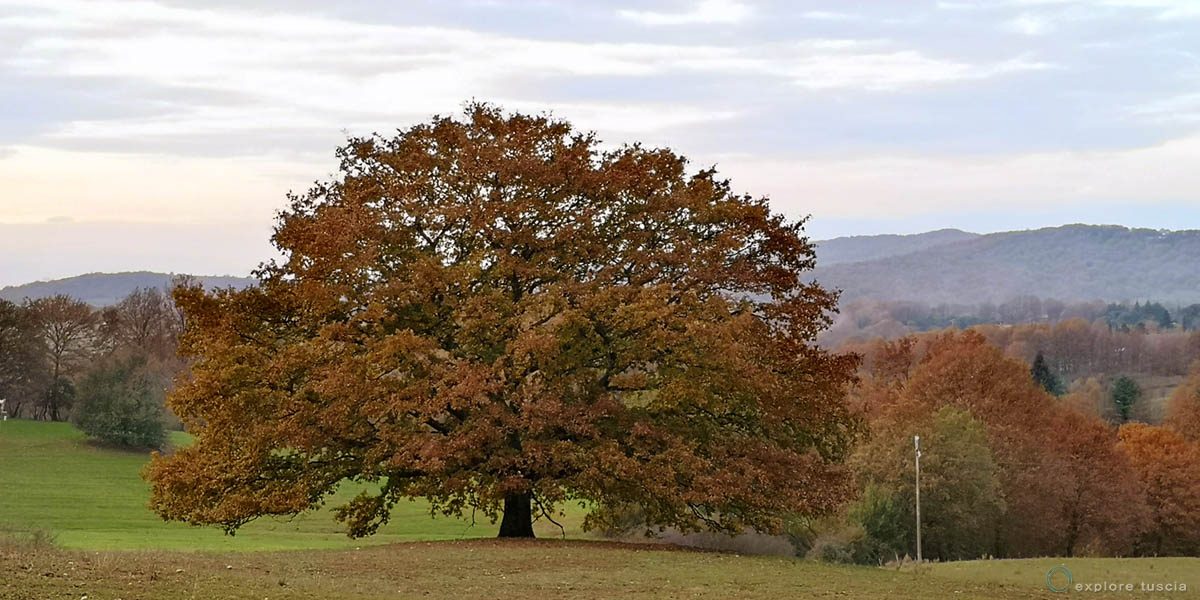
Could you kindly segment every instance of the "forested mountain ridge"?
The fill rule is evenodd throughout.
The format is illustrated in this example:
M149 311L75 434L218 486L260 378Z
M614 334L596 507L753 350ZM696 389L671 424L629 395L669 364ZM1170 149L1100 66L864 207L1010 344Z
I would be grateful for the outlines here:
M906 254L950 243L978 238L982 235L955 229L942 229L923 233L907 235L888 234L841 237L816 242L817 251L820 266L873 260Z
M934 245L916 251L857 262L824 261L818 249L818 268L813 275L825 286L842 290L842 301L864 298L921 302L933 305L999 302L1026 295L1070 301L1088 300L1127 301L1150 299L1163 302L1191 303L1200 301L1200 231L1165 231L1114 226L1070 225L1052 228L996 233ZM851 253L842 248L840 257ZM822 243L827 249L834 240Z
M0 288L0 299L18 303L28 299L34 300L59 295L69 296L98 307L114 304L135 290L145 288L167 288L176 275L172 274L141 271L116 273L92 273L62 279L36 282ZM258 283L254 278L226 276L199 276L195 278L207 288L229 287L242 288Z

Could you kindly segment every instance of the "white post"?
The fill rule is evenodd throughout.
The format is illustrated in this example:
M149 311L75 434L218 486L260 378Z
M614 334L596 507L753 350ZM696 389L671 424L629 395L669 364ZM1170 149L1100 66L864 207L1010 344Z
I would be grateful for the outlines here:
M921 452L919 444L919 435L914 436L915 462L915 471L916 525L916 558L918 563L922 562L921 524L920 507L920 464Z

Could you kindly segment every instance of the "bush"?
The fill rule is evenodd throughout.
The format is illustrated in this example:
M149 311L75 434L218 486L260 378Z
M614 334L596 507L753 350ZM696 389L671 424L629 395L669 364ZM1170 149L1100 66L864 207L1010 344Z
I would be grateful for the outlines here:
M126 357L101 362L79 384L75 410L71 421L90 438L123 447L160 449L167 438L163 422L163 382L149 370L145 359L140 357Z
M852 523L838 529L824 533L817 537L806 557L832 563L849 564L879 565L897 556L889 548L869 536L861 526Z
M865 535L862 545L867 546L873 562L891 560L906 553L911 536L916 537L912 524L915 519L912 509L897 498L897 494L890 493L885 489L875 484L868 484L859 502L850 508L851 521L861 525Z

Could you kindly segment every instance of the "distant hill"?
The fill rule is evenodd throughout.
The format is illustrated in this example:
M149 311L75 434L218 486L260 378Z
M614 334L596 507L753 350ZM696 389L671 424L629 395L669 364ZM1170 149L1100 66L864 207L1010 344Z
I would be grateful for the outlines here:
M925 233L910 235L881 235L844 237L816 242L817 247L818 265L827 266L844 263L865 261L906 254L945 244L978 238L980 234L972 233L954 229L944 229Z
M149 287L166 288L175 275L143 271L120 273L93 273L68 278L0 288L0 299L18 302L28 299L37 299L62 294L77 298L95 306L104 306L114 304L136 289ZM207 288L218 288L227 287L242 288L257 284L257 280L252 278L223 276L198 276L198 280Z
M1200 231L1164 231L1113 226L1070 225L1061 227L980 235L953 229L910 235L854 236L817 242L818 267L814 277L828 287L843 290L842 302L865 298L882 300L967 305L987 302L1000 303L1026 294L1066 301L1123 301L1150 300L1167 303L1200 303ZM12 301L66 294L98 306L113 304L138 287L166 287L173 276L165 273L132 272L128 273L94 273L64 279L0 288L0 298ZM245 287L257 283L253 278L218 276L198 277L206 287Z
M849 237L822 243L822 247L838 249L834 261L824 260L818 248L818 265L815 277L828 287L843 289L843 302L860 298L960 304L1000 302L1025 294L1068 301L1103 300L1107 301L1146 300L1187 303L1200 302L1200 231L1165 231L1108 226L1071 225L1062 227L981 235L929 246L922 249L858 262L836 262L838 256L866 256L886 245L873 241L856 248Z

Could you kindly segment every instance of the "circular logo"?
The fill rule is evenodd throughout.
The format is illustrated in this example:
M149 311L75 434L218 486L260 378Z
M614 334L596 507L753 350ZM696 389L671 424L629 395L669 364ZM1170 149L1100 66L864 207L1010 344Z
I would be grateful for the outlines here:
M1064 565L1058 565L1048 570L1045 579L1047 588L1052 592L1061 593L1069 591L1073 582L1073 577L1071 571Z

